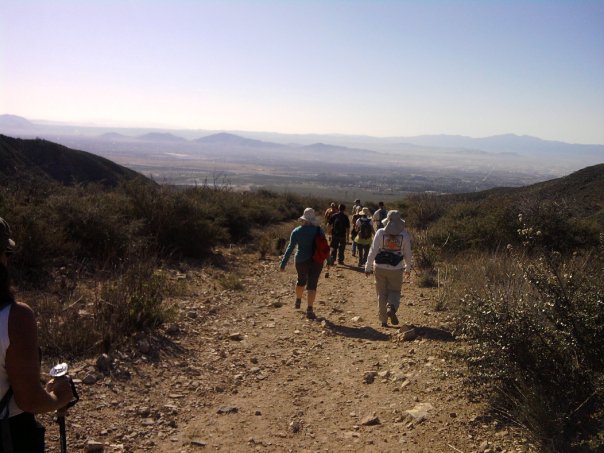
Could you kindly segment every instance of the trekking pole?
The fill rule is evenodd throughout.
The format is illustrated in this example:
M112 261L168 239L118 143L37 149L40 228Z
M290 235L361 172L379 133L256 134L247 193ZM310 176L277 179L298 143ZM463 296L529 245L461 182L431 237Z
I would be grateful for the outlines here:
M67 438L66 431L65 414L66 410L73 406L78 402L79 398L75 385L71 377L68 377L72 390L74 397L74 399L68 403L65 407L65 411L61 415L57 415L57 422L59 425L61 453L67 453ZM62 363L53 367L50 371L50 376L54 378L66 376L68 369L67 363Z

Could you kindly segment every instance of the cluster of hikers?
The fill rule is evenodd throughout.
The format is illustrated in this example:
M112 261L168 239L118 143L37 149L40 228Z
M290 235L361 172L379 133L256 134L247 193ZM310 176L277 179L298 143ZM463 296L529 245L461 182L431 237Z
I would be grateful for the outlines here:
M306 208L299 219L302 223L291 231L290 239L280 263L280 270L284 271L293 251L296 250L295 263L297 274L295 308L300 309L305 289L307 294L306 317L315 320L314 304L319 279L325 264L327 268L326 277L330 266L345 264L345 251L349 238L352 245L352 256L359 259L355 265L364 270L365 277L374 274L378 306L378 318L383 328L388 326L388 321L394 325L398 325L397 311L399 307L404 273L409 275L413 265L410 236L405 227L405 222L397 210L386 210L383 202L379 202L377 210L373 213L357 199L353 204L351 219L346 212L346 205L332 202L323 215L323 229L320 220L313 208ZM317 256L318 238L329 237L330 254L326 257Z

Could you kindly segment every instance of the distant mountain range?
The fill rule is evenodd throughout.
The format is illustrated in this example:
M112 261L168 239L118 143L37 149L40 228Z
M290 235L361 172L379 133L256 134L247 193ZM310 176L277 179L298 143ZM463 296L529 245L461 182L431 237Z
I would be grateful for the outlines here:
M46 121L33 121L14 115L0 115L0 133L21 138L42 138L74 148L88 151L135 168L152 167L160 178L172 166L182 168L182 161L188 161L187 168L233 168L250 165L257 169L273 169L281 174L302 171L305 175L332 172L349 176L373 174L373 181L382 174L393 176L402 171L408 174L424 175L433 171L465 180L470 184L491 180L493 185L508 184L512 186L559 177L588 166L604 162L604 145L573 144L510 134L479 138L448 135L438 135L407 137L377 137L348 135L300 134L284 134L260 132L185 130L168 130L82 126L59 124L53 125ZM471 180L464 175L472 174Z
M42 139L18 139L0 135L0 179L20 181L38 179L52 180L66 185L96 183L108 186L115 186L121 182L139 178L145 180L150 184L156 184L138 173L99 156L83 151L76 150ZM519 203L525 199L548 200L572 200L573 209L578 215L594 216L604 223L604 163L581 169L564 177L516 188L498 188L472 193L450 195L461 200L490 200L494 203L499 203L501 199L514 200ZM244 139L232 134L215 134L204 138L208 142L221 144L234 142L241 146L264 146L261 141ZM340 152L346 151L351 153L364 151L318 143L301 148L311 153ZM134 137L135 140L144 140L144 137ZM110 135L108 139L121 138Z

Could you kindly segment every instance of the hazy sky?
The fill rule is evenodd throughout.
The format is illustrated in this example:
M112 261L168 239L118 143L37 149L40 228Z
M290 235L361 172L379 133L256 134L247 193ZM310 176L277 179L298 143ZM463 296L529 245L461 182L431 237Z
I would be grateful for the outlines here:
M506 133L527 134L549 139L580 143L604 143L604 1L426 0L422 1L232 0L0 0L0 112L40 119L109 125L144 125L204 129L363 134L379 136L434 134L457 134L478 137Z

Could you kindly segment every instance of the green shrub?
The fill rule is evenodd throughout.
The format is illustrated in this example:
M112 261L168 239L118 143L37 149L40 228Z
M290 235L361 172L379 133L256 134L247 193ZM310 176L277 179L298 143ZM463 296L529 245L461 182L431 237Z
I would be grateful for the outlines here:
M544 250L566 253L573 251L579 248L592 247L598 244L600 229L596 221L592 219L584 219L575 217L566 201L545 201L525 200L519 207L520 213L518 217L519 227L517 231L525 246L533 250Z
M473 373L473 383L489 392L493 406L502 416L529 429L541 444L543 451L593 451L604 446L604 426L602 422L604 390L604 256L601 248L590 253L565 258L557 252L543 254L533 259L513 251L507 256L498 256L482 260L479 268L473 262L474 270L460 267L456 276L466 285L466 293L458 305L460 329L471 341L468 363Z
M429 194L424 193L420 194L412 194L407 197L405 210L406 214L405 218L408 224L419 229L425 229L444 215L448 204L442 196L435 194Z
M236 291L240 291L244 289L244 285L239 275L232 273L226 273L216 278L218 282L222 287L224 289Z
M42 297L38 296L27 301L34 309L38 323L38 333L40 345L44 354L53 357L59 357L65 359L70 359L91 354L100 351L100 342L102 338L98 328L99 324L92 310L87 310L89 301L78 292L75 292L72 297L65 300L55 296L47 294Z
M173 314L173 307L166 305L164 299L169 291L167 279L162 273L156 271L157 265L153 259L140 259L125 265L123 273L118 274L116 278L102 284L100 296L97 302L96 310L103 338L109 337L113 340L118 336L125 336L138 331L153 330L171 318Z
M422 288L434 288L438 286L437 271L433 269L423 269L419 274L418 282L418 286Z

